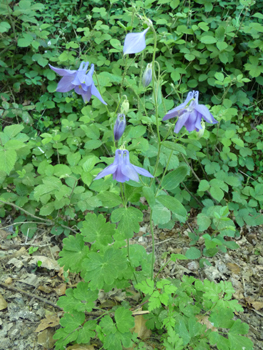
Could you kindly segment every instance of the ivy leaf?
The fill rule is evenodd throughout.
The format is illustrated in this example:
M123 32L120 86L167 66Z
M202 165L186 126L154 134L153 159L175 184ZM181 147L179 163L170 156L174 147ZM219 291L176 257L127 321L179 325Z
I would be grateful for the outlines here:
M83 222L83 226L81 230L82 233L86 242L93 242L95 241L102 245L106 246L114 241L112 237L115 233L116 231L114 226L110 223L106 223L106 219L102 214L98 215L89 213L85 217L85 221Z
M143 216L142 212L138 209L133 207L127 207L125 208L119 208L113 211L111 215L111 220L114 224L115 223L119 222L118 229L120 232L124 233L126 239L127 238L132 238L134 234L135 233L133 232L138 233L140 228L139 222L143 221Z
M132 313L130 310L123 308L125 307L121 307L117 309L115 313L115 318L118 330L122 333L129 332L130 329L134 327L134 318L132 317Z
M64 267L65 272L66 270L70 269L71 272L80 272L81 270L81 265L84 259L85 258L86 258L89 251L89 247L84 245L83 235L77 234L75 237L71 235L63 240L63 249L59 254L62 258L58 260L59 265Z
M90 282L89 286L91 290L103 289L104 285L112 285L116 279L123 277L123 272L127 267L127 260L125 255L123 251L114 249L112 247L104 252L100 253L95 253L93 252L89 254L87 259L85 259L82 266L85 271L85 280Z

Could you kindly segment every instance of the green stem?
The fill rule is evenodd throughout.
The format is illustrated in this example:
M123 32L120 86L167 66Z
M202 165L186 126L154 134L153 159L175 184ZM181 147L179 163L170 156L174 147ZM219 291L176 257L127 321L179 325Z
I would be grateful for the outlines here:
M150 227L152 238L152 252L151 269L151 280L153 280L154 270L155 251L155 245L154 238L153 225L152 214L152 210L151 208L150 217Z

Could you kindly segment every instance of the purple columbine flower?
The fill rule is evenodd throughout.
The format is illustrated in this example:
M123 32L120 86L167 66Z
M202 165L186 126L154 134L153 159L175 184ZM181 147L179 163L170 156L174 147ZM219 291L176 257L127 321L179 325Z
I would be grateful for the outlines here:
M96 97L104 104L107 104L102 98L93 81L92 76L94 72L94 67L93 63L88 74L86 74L87 69L89 65L89 62L82 62L78 70L72 70L57 68L49 65L51 69L64 78L59 81L56 91L61 92L67 92L74 89L76 93L82 96L84 102L88 102L93 94Z
M139 174L148 177L154 178L153 177L147 170L131 164L129 158L129 151L125 150L117 149L115 153L115 157L114 162L103 170L96 176L95 180L97 180L107 175L111 174L113 175L113 179L118 181L119 182L123 183L130 180L137 181L138 183L139 179L138 173Z
M107 104L103 99L95 85L92 77L94 72L94 64L91 64L91 67L87 75L84 76L83 81L79 83L81 84L76 84L74 90L77 94L81 95L84 101L85 102L89 102L92 95L98 98L103 104L107 105ZM75 82L78 82L78 77L76 77Z
M124 43L123 54L133 54L138 53L144 50L146 46L145 37L145 36L147 32L150 28L148 26L148 28L143 31L144 32L136 33L130 33L126 35Z
M175 133L179 133L179 132L184 125L189 132L194 130L198 131L202 129L201 122L202 118L207 122L213 124L218 123L205 105L199 105L198 101L199 93L198 91L193 91L188 93L186 100L181 104L170 111L164 116L163 121L176 117L178 117L177 123L176 123L174 131Z
M117 117L114 127L114 137L115 141L118 141L120 139L124 132L126 125L126 119L124 114L118 114Z

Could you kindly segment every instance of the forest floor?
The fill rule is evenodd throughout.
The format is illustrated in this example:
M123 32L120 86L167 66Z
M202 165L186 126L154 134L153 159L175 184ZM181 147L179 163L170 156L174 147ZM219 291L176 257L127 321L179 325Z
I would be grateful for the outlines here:
M4 230L0 228L0 350L50 350L54 349L53 335L59 327L59 320L64 313L56 304L59 297L65 294L66 289L72 287L81 280L78 274L69 274L69 280L66 284L63 274L63 270L57 263L59 253L62 248L62 236L53 236L46 229L39 226L39 230L32 240L26 240L25 236L19 235L10 239L6 237L12 232L12 226ZM227 254L219 253L212 258L208 258L212 266L207 266L200 268L197 260L188 261L184 260L169 263L161 273L161 277L181 279L183 275L191 275L202 280L206 279L217 282L224 281L231 281L236 292L234 296L244 308L244 313L236 314L236 317L249 324L249 336L254 344L254 350L263 350L263 290L262 286L263 276L263 226L259 227L247 227L236 242L241 247L236 250L229 250ZM184 254L189 247L189 241L188 233L196 227L196 219L191 217L185 226L176 226L171 230L155 229L156 249L156 258L155 269L156 273L166 262L165 253L177 253ZM129 244L141 244L146 248L147 252L151 253L151 237L149 233L149 216L146 215L140 231ZM126 296L122 291L116 290L109 293L100 292L97 304L106 308L121 302ZM146 349L162 349L154 334L141 329ZM95 341L91 346L70 346L66 349L76 349L89 350L98 349ZM34 253L29 254L29 247L38 248ZM2 228L9 224L2 222ZM39 261L43 262L39 268ZM202 240L199 247L202 248Z

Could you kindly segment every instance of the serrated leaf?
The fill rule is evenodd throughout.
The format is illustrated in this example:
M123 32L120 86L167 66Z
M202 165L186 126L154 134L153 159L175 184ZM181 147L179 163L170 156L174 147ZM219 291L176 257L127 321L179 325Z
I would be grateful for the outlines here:
M125 208L120 208L113 211L111 215L111 220L114 224L115 223L119 222L118 226L118 230L125 235L126 238L132 238L134 234L134 233L138 233L140 228L139 222L143 221L143 216L142 212L138 209L133 207L127 207Z
M109 192L102 192L98 194L97 197L102 203L105 208L112 208L118 206L121 202L121 200L120 195L115 194L117 193Z
M122 276L123 270L127 269L127 259L125 255L122 251L112 248L108 248L105 252L99 253L90 253L84 261L82 265L85 272L84 278L86 282L90 281L89 285L92 290L103 289L105 285L110 285L114 284L115 280Z
M115 229L114 225L110 223L106 223L106 219L102 214L98 215L89 213L85 216L85 221L83 221L83 226L81 229L81 233L82 233L84 237L84 241L89 242L93 242L95 241L102 245L106 246L114 241L112 237L115 233Z
M81 270L81 265L83 261L87 256L89 251L89 247L85 245L84 244L83 236L79 234L78 233L75 237L71 235L63 240L63 250L58 255L62 258L57 261L61 265L59 266L64 266L64 270L67 271L69 268L71 272L80 272Z
M130 310L126 309L123 307L119 307L115 312L115 318L118 330L122 333L129 332L130 329L134 327L134 318L132 317L132 313Z
M14 138L18 133L24 129L24 126L20 124L16 124L14 125L6 126L4 129L4 134L6 134L9 138L10 139Z
M218 187L220 186L216 186L212 185L210 191L211 194L213 198L220 202L223 198L224 196L224 192Z

